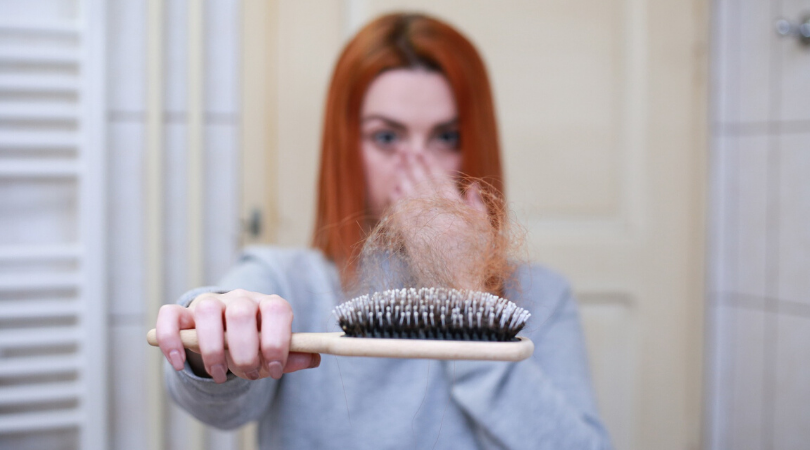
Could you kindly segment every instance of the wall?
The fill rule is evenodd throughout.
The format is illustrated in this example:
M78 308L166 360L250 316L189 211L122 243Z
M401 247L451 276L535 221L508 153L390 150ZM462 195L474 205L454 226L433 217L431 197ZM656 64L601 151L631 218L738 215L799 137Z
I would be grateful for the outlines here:
M108 31L109 229L109 286L111 450L157 448L178 449L205 448L204 440L213 448L232 448L235 439L229 434L207 432L167 400L159 371L160 351L145 346L145 331L153 327L157 306L171 302L192 285L214 284L235 259L239 238L238 199L239 141L239 38L240 10L238 2L166 0L162 1L118 0L109 2L107 22Z
M784 449L805 448L810 439L810 325L810 146L810 46L801 46L796 38L781 38L774 32L774 20L781 16L794 22L810 11L810 2L795 0L716 0L714 6L713 86L711 240L710 320L713 331L710 378L708 447L718 449Z

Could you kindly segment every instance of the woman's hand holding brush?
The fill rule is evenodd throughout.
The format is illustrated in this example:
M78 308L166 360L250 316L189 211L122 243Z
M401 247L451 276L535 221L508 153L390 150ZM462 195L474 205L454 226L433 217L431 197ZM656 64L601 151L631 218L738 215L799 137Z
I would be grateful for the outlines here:
M238 289L223 294L205 293L195 298L187 308L180 305L164 305L159 311L156 327L157 339L162 352L175 370L182 370L187 356L193 371L199 375L209 374L217 383L225 382L228 369L238 377L253 380L269 377L279 379L283 374L316 367L320 364L320 354L289 352L293 312L287 301L276 295L267 295ZM180 330L196 328L200 353L186 352L180 337ZM227 350L225 344L225 333L227 329Z

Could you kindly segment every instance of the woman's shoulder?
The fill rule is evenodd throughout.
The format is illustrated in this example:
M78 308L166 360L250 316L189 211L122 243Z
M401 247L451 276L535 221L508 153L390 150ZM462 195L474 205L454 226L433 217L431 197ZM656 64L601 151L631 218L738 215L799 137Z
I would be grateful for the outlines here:
M324 256L319 250L310 248L270 246L250 246L243 249L235 267L225 278L227 286L246 283L255 280L260 283L263 290L271 289L276 293L280 294L284 293L289 294L296 290L296 286L333 286L337 281L337 272L333 263Z
M536 263L524 263L517 266L515 273L505 291L507 298L526 308L542 322L561 310L576 309L568 279L559 272L544 265Z
M271 270L279 274L294 278L302 277L323 276L331 277L336 271L334 263L323 255L321 251L317 249L302 247L287 247L262 245L260 246L250 246L243 249L241 260L251 260L266 266Z
M273 265L278 264L286 265L295 264L308 264L326 266L332 265L331 261L326 258L320 250L312 248L302 247L289 247L266 245L252 245L244 248L242 252L242 259L254 259L260 262Z
M541 294L544 296L554 296L567 295L570 291L570 284L566 276L557 271L539 263L524 263L517 266L513 278L518 284L514 287L525 293Z

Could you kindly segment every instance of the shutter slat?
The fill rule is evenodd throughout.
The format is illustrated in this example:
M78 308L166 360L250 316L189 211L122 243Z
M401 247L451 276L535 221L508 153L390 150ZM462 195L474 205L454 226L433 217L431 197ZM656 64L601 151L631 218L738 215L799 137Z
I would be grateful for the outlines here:
M9 20L4 18L0 20L0 30L7 32L13 32L25 34L52 35L56 34L68 37L77 36L80 30L75 22L55 21L41 21Z
M78 370L80 366L79 359L74 355L62 356L64 355L55 355L57 356L37 357L28 357L6 358L2 359L2 364L0 364L0 377L10 377L29 376L59 374L73 372Z
M20 274L0 275L0 291L40 290L74 288L78 287L81 281L78 274L70 273L68 274Z
M78 143L78 135L74 132L58 132L54 131L42 132L35 132L5 131L0 131L0 148L17 149L41 149L64 150L76 149Z
M79 330L75 327L51 327L51 328L4 330L0 331L0 349L5 348L15 348L38 347L75 344L79 339L80 335Z
M80 395L81 391L80 386L74 382L66 382L64 383L34 384L23 386L15 386L0 388L0 406L29 404L70 400L75 399Z
M0 76L0 91L7 92L59 93L74 93L78 92L79 86L77 78L73 76L53 75L27 75L25 76L4 74Z
M44 178L54 177L58 178L67 177L75 177L79 172L79 167L77 163L73 162L51 161L46 162L26 161L9 161L0 166L0 177L29 178Z
M61 244L59 245L16 245L0 246L0 262L50 261L61 261L77 259L81 257L81 246L70 244Z
M0 320L67 317L77 315L80 310L80 305L78 301L52 300L37 300L35 301L16 301L0 302Z
M79 54L77 50L69 47L61 48L33 47L2 45L0 48L0 62L8 63L47 64L72 65L77 65L79 61Z
M0 120L31 121L77 121L78 115L78 110L75 104L65 103L31 103L9 102L2 102L0 105Z
M69 410L48 412L26 413L0 416L0 433L17 432L24 432L75 427L81 423L82 417L77 409L71 409Z

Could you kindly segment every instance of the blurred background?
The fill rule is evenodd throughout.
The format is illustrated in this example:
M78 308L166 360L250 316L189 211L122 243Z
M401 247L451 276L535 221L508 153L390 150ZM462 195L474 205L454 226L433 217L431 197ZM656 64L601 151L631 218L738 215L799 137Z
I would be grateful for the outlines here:
M144 343L159 308L192 287L215 283L246 244L308 246L312 229L323 105L331 69L345 41L363 24L384 11L404 10L429 12L457 26L480 48L493 82L505 161L507 198L529 233L529 255L569 276L579 300L600 409L617 449L801 449L810 441L810 79L810 0L513 0L496 2L480 0L0 0L0 449L254 449L253 429L224 432L205 428L169 402L162 385L160 352Z

